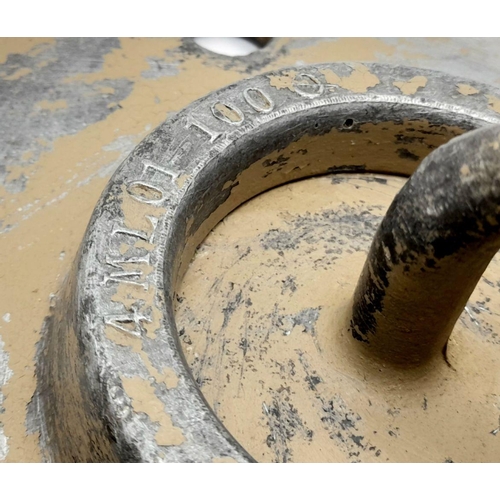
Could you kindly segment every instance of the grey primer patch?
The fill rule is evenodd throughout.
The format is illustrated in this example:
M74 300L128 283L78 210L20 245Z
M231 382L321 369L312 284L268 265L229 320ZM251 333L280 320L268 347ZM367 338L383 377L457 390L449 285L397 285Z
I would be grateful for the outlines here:
M287 290L291 294L292 294L297 291L297 287L296 278L290 275L288 276L287 276L285 280L282 281L282 288L281 295L283 295Z
M290 387L283 387L275 391L269 391L272 395L272 401L269 405L263 404L263 411L268 420L268 425L270 432L266 439L267 446L272 449L275 455L275 462L280 463L286 463L291 461L292 457L292 452L287 444L297 435L312 442L313 435L313 431L305 426L297 411L289 401Z
M276 318L276 326L282 330L285 329L285 334L289 334L292 329L296 326L303 326L303 333L308 333L315 337L316 335L316 323L319 317L320 306L316 308L306 308L295 314L281 315Z
M13 374L12 370L8 369L8 363L9 357L6 351L4 351L4 344L0 335L0 414L4 413L5 409L3 407L4 397L1 391L2 386L6 384ZM7 437L5 435L3 431L3 425L4 424L0 423L0 462L6 459L9 450Z
M324 428L329 434L330 439L336 441L338 446L347 456L350 462L360 462L360 456L361 452L367 452L378 457L383 452L366 440L361 430L362 422L360 415L354 413L348 406L340 395L335 395L331 398L326 398L317 391L317 387L321 382L321 378L310 366L303 352L298 352L299 357L299 361L306 375L305 379L309 387L315 394L317 400L321 407L321 420Z
M319 266L327 266L343 252L351 253L368 250L376 230L383 217L373 213L374 209L381 208L377 206L367 206L365 210L361 211L346 204L342 203L337 210L328 210L314 214L300 215L286 222L288 227L284 229L272 229L263 235L260 243L265 250L274 249L282 258L286 252L297 250L303 242L308 245L322 244L325 249L325 257L315 262L315 268Z
M468 302L463 311L459 319L464 326L487 342L493 344L500 344L500 335L495 330L490 320L494 317L498 317L499 314L491 310L489 306L490 298L488 297L483 301ZM484 278L483 279L487 284L492 283ZM492 260L498 260L498 255Z
M150 66L150 69L142 72L141 76L147 79L156 79L162 77L169 76L173 76L177 75L179 71L177 65L178 64L167 63L163 60L158 58L149 58L148 62Z

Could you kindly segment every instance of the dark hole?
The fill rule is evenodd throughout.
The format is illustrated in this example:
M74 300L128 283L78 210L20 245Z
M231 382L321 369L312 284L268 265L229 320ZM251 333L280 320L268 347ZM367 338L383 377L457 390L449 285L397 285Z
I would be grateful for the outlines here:
M349 118L347 119L346 119L343 125L344 128L351 128L353 126L354 122L354 120L350 118Z

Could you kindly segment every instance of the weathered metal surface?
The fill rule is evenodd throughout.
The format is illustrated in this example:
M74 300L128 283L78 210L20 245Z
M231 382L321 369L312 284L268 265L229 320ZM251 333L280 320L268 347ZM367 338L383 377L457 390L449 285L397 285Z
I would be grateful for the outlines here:
M9 461L36 461L41 459L36 406L31 404L26 418L26 407L35 390L34 366L35 344L40 338L40 326L48 313L50 296L57 291L62 278L68 271L90 215L109 176L130 150L150 130L161 123L167 114L177 111L205 93L255 73L283 66L337 60L389 62L444 70L458 77L456 100L468 109L484 105L494 117L499 108L499 90L466 83L471 78L495 85L498 73L499 57L495 40L442 40L308 39L274 40L261 51L244 58L230 58L211 54L195 46L190 40L169 39L21 40L0 42L0 92L3 117L2 158L3 169L1 265L2 287L1 335L4 345L2 359L3 378L0 438L2 457ZM393 91L404 95L422 91L422 75L405 75L395 85ZM334 84L343 84L342 74Z
M175 287L199 243L226 214L253 196L283 183L319 174L352 171L410 174L417 161L448 136L500 120L484 98L473 105L458 90L459 81L450 77L414 69L355 64L332 64L276 71L246 80L201 98L156 129L131 154L113 176L95 210L66 290L55 306L54 314L47 322L40 349L36 403L40 412L42 444L52 460L205 461L229 458L239 462L251 459L220 423L202 397L181 352L174 315ZM400 130L423 131L417 146L401 148ZM426 83L409 97L394 82L410 81L420 75ZM327 141L333 151L328 154Z

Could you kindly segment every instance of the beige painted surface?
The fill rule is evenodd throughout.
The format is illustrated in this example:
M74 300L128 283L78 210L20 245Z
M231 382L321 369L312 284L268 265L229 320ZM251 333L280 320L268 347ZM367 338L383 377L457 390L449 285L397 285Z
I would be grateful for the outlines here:
M211 407L235 438L259 461L290 462L446 462L497 462L500 458L500 443L496 437L500 424L500 344L497 333L500 325L498 290L494 286L500 271L500 258L494 258L451 336L447 354L449 364L441 357L417 369L395 369L365 357L348 332L352 295L376 226L405 180L401 177L366 174L336 174L291 183L258 196L228 215L201 244L179 288L176 317L184 351L195 377ZM316 149L327 155L325 148Z

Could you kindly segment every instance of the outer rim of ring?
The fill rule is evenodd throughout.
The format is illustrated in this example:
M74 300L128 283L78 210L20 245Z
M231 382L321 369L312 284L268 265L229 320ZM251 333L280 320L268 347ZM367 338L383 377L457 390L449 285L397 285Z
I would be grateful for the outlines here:
M323 73L327 69L344 76L359 70L360 65L335 63L280 70L254 77L212 93L195 102L161 125L140 143L113 175L94 211L72 272L50 318L46 321L37 366L38 388L34 400L41 413L39 424L42 446L49 450L47 461L191 461L206 462L225 457L240 462L254 461L225 428L208 405L192 377L179 344L173 309L173 293L183 236L192 229L185 219L190 210L203 215L200 207L194 207L193 200L202 198L199 179L209 174L216 177L217 161L239 141L271 123L333 107L344 110L352 105L406 105L426 111L458 116L471 122L473 128L490 123L500 123L500 115L489 106L491 96L499 95L499 91L479 83L465 81L432 71L372 64L363 66L380 81L365 93L353 92L337 85L331 95ZM162 423L146 411L135 411L122 382L123 378L141 378L162 404L168 421L182 433L182 442L158 443L156 435ZM111 258L116 259L118 246L135 238L143 242L153 271L148 273L138 264L139 275L117 277L117 266L109 263ZM122 334L137 336L150 363L158 373L173 370L178 381L171 387L155 378L137 352L108 338L104 330L117 324L135 332ZM154 217L149 235L131 226L124 217L123 197L130 196L133 182L143 190L134 199L143 198L143 217ZM116 300L117 285L126 279L139 289L154 290L154 301L141 305L134 315ZM210 110L221 100L245 115L238 123L220 120ZM242 95L249 88L263 91L273 104L273 109L257 110ZM394 82L406 81L424 75L428 83L410 96L403 95ZM154 339L145 334L146 321L137 318L147 315L149 310L162 315ZM271 78L289 77L295 71L296 75L289 87L279 89L270 85ZM479 93L467 96L458 93L457 84L471 84ZM83 446L77 437L82 432L92 438ZM309 86L299 86L302 75L308 75ZM128 315L133 319L128 322L117 320ZM72 453L76 446L81 450L79 456ZM78 406L77 419L71 405ZM210 188L205 179L205 192Z

